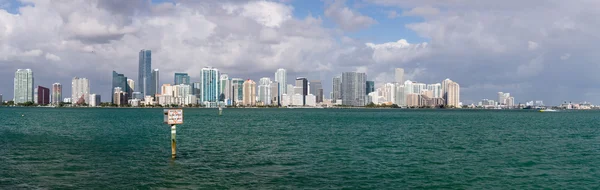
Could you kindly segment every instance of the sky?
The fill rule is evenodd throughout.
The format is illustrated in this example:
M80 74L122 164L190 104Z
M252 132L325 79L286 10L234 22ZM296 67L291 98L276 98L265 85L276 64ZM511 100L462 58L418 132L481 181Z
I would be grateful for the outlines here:
M546 104L587 101L600 104L600 55L595 47L600 43L600 13L596 9L600 4L598 0L504 0L500 1L460 0L202 0L0 0L0 92L5 100L12 99L14 72L18 69L33 69L36 85L49 87L56 82L63 83L63 97L69 97L71 80L75 76L89 78L92 93L100 94L104 102L110 100L111 78L113 70L137 81L138 53L141 49L153 50L152 67L161 71L160 83L173 83L173 72L188 72L193 82L199 80L200 69L204 67L216 67L231 77L258 80L262 77L274 78L274 72L279 68L288 69L288 82L297 77L306 77L310 80L322 80L326 98L331 90L332 77L348 71L366 72L369 80L374 80L377 87L394 80L394 68L405 68L405 79L426 83L438 83L448 77L461 85L461 101L466 104L475 103L485 98L497 99L497 92L510 92L518 104L533 100L544 100Z

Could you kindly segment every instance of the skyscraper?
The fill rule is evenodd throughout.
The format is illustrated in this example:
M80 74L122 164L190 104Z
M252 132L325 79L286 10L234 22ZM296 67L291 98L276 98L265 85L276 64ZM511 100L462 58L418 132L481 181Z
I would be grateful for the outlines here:
M368 95L370 93L375 91L375 85L374 81L366 81L366 94Z
M72 94L71 98L72 104L80 104L89 103L90 86L89 81L87 78L82 78L74 77L72 80Z
M139 53L139 63L138 78L137 85L135 89L142 94L143 94L144 97L149 95L151 96L155 95L151 92L152 85L151 78L152 74L151 63L151 50L146 50L142 49ZM127 90L122 88L121 90L125 92Z
M128 81L127 77L126 77L122 74L120 74L115 71L113 71L112 74L112 85L111 90L112 88L111 94L114 94L114 90L116 87L120 87L121 90L126 94L126 98L130 97L133 94L127 94L128 91L129 93L128 85L127 81Z
M15 104L28 102L34 102L34 89L33 85L34 83L34 79L32 70L28 69L19 69L15 72L14 85L14 102Z
M52 103L55 105L61 104L59 103L62 102L62 85L59 83L54 83L52 89Z
M308 81L306 78L302 77L298 77L296 80L296 89L298 89L298 91L296 91L293 93L302 95L302 99L303 105L306 105L306 95L308 95Z
M201 89L202 93L200 101L204 103L205 102L216 102L219 100L220 90L219 82L220 76L218 69L214 68L210 68L206 67L201 69L200 77Z
M243 88L244 80L240 78L232 78L231 80L232 86L231 91L232 101L232 105L242 105L243 103Z
M125 96L126 96L125 92L119 87L115 87L113 91L114 92L112 96L113 96L113 104L117 105L118 106L123 106L127 104L128 103Z
M395 71L395 82L398 83L402 83L400 84L404 83L404 69L402 68L396 68Z
M50 104L50 89L42 86L37 86L36 90L35 88L36 94L36 101L35 99L36 104L42 105L46 105Z
M154 96L159 93L158 90L160 89L159 74L159 69L154 69L151 74L151 81L150 88L150 92L147 96Z
M101 101L101 96L98 94L90 94L89 97L90 101L89 99L89 106L92 107L96 107L100 105Z
M282 68L281 68L277 70L275 74L275 82L278 82L280 86L279 87L279 92L280 90L279 96L286 93L287 91L287 81L286 83L287 75L286 70Z
M174 76L174 85L185 84L190 85L190 78L188 74L186 73L175 73Z
M281 105L280 98L281 97L280 94L279 90L280 86L278 82L273 82L270 84L271 98L271 104L276 106L280 106Z
M365 106L365 101L366 93L365 95L366 85L366 73L348 72L343 72L342 75L342 83L341 87L342 91L342 102L344 105L357 106Z
M449 79L447 79L442 82L442 85L445 90L444 98L446 102L446 106L453 107L458 107L460 102L460 88L459 84Z
M262 103L264 105L270 105L271 103L271 88L270 84L272 83L271 79L267 77L264 77L259 80L258 91L257 101Z
M131 79L127 79L127 95L129 99L136 98L138 97L133 97L133 95L135 91L135 81Z
M243 83L243 105L246 106L254 106L256 102L256 83L253 81L249 79Z
M226 105L230 105L231 103L231 82L229 79L229 78L228 74L221 74L220 77L220 90L219 101L221 101L225 102Z
M431 91L433 93L433 97L430 98L441 98L443 97L442 92L442 85L439 83L435 83L437 84L428 84L427 86L427 90Z
M310 81L310 86L309 84L310 93L308 94L312 94L314 95L316 99L316 103L320 103L323 102L323 91L322 84L320 80L312 80L314 81Z
M332 83L332 96L331 98L334 103L338 100L341 100L342 98L342 78L339 76L337 76L333 78Z

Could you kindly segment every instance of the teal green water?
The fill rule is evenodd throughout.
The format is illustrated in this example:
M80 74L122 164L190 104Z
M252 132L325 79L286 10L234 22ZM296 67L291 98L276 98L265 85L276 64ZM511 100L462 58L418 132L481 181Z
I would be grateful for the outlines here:
M162 109L63 109L41 108L0 108L0 189L199 189L468 189L600 189L600 111L590 111L543 113L528 111L442 110L312 109L224 109L224 115L219 117L216 109L184 109L185 123L177 127L178 159L170 159L170 128L163 123Z

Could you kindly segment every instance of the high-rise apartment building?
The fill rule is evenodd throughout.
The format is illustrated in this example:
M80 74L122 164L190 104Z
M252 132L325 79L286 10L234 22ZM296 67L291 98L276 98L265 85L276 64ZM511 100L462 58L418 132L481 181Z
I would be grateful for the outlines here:
M133 97L133 95L135 91L135 81L131 79L127 79L127 95L129 99L135 98L137 97ZM137 99L139 99L138 97Z
M344 105L355 106L364 106L366 101L365 102L366 94L365 96L366 84L366 73L348 72L344 72L341 79L342 83L341 87L342 91L342 102Z
M443 87L444 85L445 87L445 91L444 98L446 102L446 106L453 107L459 107L460 99L460 88L459 84L449 79L447 79L442 82Z
M310 91L309 94L313 94L314 95L316 99L316 103L320 103L323 102L323 89L322 84L320 80L312 80L314 81L310 81L309 86Z
M54 83L52 89L52 103L55 105L61 104L59 103L62 102L62 85L59 83Z
M82 78L74 77L72 80L72 94L71 98L72 104L76 104L78 105L86 103L87 105L89 102L90 87L89 80L86 78Z
M46 105L50 104L50 89L42 86L37 86L37 88L35 90L35 103L39 105Z
M112 88L111 94L114 94L114 90L116 87L120 87L120 88L126 95L126 98L129 99L132 95L133 94L128 94L126 93L130 91L128 83L128 78L123 75L125 74L120 74L115 71L113 71L112 74L112 85L111 90Z
M397 83L396 86L396 92L395 96L396 100L395 103L399 106L407 106L406 102L405 85L404 87L403 83Z
M33 73L31 69L19 69L15 72L14 85L14 102L15 104L28 102L34 102L34 89L33 84L34 86L34 80Z
M427 88L427 90L431 91L433 95L433 96L429 98L441 98L443 97L442 92L442 85L439 83L435 83L437 84L428 84L426 88Z
M201 69L200 77L201 89L202 94L200 98L200 101L204 103L207 102L218 102L220 93L220 84L219 86L220 75L219 70L215 68L210 68L206 67Z
M221 102L225 102L226 105L231 105L231 82L229 79L229 78L228 74L221 74L220 77L220 90L219 101Z
M159 79L160 81L159 74L159 69L155 69L151 72L151 76L150 80L151 80L149 89L150 91L150 93L147 93L149 94L142 97L151 96L155 97L154 96L159 93L160 92L158 92L160 88L160 84Z
M174 85L185 84L189 85L191 84L190 80L190 76L186 73L175 73L174 76Z
M240 78L232 78L231 81L232 86L231 91L232 101L232 105L242 105L243 103L243 88L244 80Z
M96 107L100 105L101 101L101 96L98 94L90 94L89 97L90 98L89 102L89 106L92 107Z
M151 50L146 50L142 49L139 53L139 62L138 79L136 88L136 91L141 92L144 96L144 97L148 95L153 96L152 91L152 87L153 85L151 80L152 76L151 61ZM125 92L127 90L122 88L121 90Z
M280 91L279 93L280 84L277 82L273 82L270 84L271 98L271 105L279 106L281 105L280 98Z
M396 68L395 71L395 81L396 83L400 83L401 84L405 82L404 79L404 69L402 68Z
M253 81L249 79L243 83L243 105L246 106L254 106L256 102L256 83Z
M115 87L113 91L113 95L112 101L113 99L113 104L117 105L118 106L123 106L127 104L128 102L126 99L126 93L120 88L122 87Z
M333 78L332 83L332 96L331 98L334 103L338 100L341 100L342 98L342 78L339 76L337 76Z
M287 74L285 69L281 68L277 70L275 74L275 82L278 82L280 86L279 85L279 90L280 94L277 96L281 96L282 94L286 94L288 89L287 88Z
M272 83L271 79L267 77L264 77L259 80L258 88L258 92L257 101L261 103L263 104L261 105L270 105L271 103L271 83Z
M306 95L308 95L309 86L308 85L308 81L307 79L303 77L300 77L296 79L296 88L294 93L302 95L303 105L305 105L306 101Z
M396 104L396 85L393 83L385 83L383 87L383 96L386 102L391 102L392 104Z

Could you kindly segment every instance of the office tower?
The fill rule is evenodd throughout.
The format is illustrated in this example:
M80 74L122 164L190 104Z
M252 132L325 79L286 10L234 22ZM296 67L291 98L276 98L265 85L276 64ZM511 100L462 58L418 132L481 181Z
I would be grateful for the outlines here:
M277 70L275 74L275 82L278 82L280 86L279 87L280 94L278 95L280 96L283 94L287 93L287 74L285 69L281 68Z
M404 69L402 68L396 68L395 71L395 82L398 83L402 83L406 82L404 80Z
M92 107L96 107L100 105L101 101L101 96L98 94L90 94L89 96L90 100L88 101L90 101L89 106Z
M332 83L332 96L331 98L333 103L336 103L337 100L341 100L342 98L342 78L339 76L337 76L333 78Z
M139 66L138 75L137 86L135 87L136 91L141 92L144 96L149 95L153 95L151 92L152 84L151 80L152 76L151 61L151 50L146 50L142 49L139 53ZM126 90L121 89L125 92Z
M19 69L15 72L14 85L14 103L16 104L28 102L34 102L34 86L33 88L34 80L33 73L31 69Z
M299 90L294 92L295 94L299 94L303 96L303 104L304 106L306 102L305 98L307 94L308 96L308 81L307 79L303 77L300 77L296 79L296 89Z
M271 103L271 86L270 86L272 82L270 78L266 77L264 77L259 80L258 89L257 102L263 103L261 104L264 105L270 105Z
M128 103L126 99L126 94L122 89L121 87L115 87L113 90L113 96L112 101L113 99L113 104L117 105L118 106L123 106L127 104Z
M435 83L437 84L428 84L426 88L427 88L427 90L431 91L433 95L431 98L441 98L443 97L442 92L442 85L439 83Z
M159 73L160 75L159 69L154 69L151 74L149 91L151 92L143 96L143 97L147 96L151 96L153 97L157 94L159 93L160 85L160 80Z
M243 83L243 105L246 106L254 106L256 102L256 83L253 81L249 79Z
M280 96L281 97L279 92L280 84L277 82L273 82L270 84L271 98L271 105L273 105L277 106L281 104L280 100Z
M220 88L219 83L220 75L218 70L219 69L206 67L201 69L200 78L201 88L202 94L200 100L202 102L218 102L220 93Z
M420 94L423 92L421 91L427 90L427 85L423 83L420 83L414 82L412 85L414 89L413 90L414 93L416 94Z
M449 79L447 79L442 82L443 87L444 85L445 87L445 91L444 98L446 102L446 106L453 107L459 107L460 99L460 88L459 84Z
M142 100L142 99L134 97L133 97L135 90L135 81L131 79L127 79L127 92L126 92L129 99L138 99Z
M72 80L72 94L71 98L72 104L76 104L78 105L85 104L83 103L88 104L89 102L90 87L89 80L86 78L82 78L74 77Z
M196 82L192 83L192 94L194 95L198 95L195 97L199 98L201 93L201 84L199 82Z
M316 103L320 103L323 102L323 91L322 84L320 80L313 80L315 81L310 81L309 87L310 93L308 94L312 94L314 95L316 99Z
M244 80L240 78L232 78L231 81L232 86L231 91L232 101L232 105L242 105L243 101L243 86Z
M370 93L375 91L375 85L374 81L366 81L366 94L368 95Z
M39 105L46 105L50 104L50 89L42 86L37 86L36 90L35 88L36 94L36 98L35 103Z
M190 84L190 78L188 74L186 73L174 73L174 85L185 84Z
M342 83L341 87L342 91L341 95L342 97L342 102L344 105L357 106L364 106L365 102L366 78L366 73L348 72L344 72L341 79Z
M229 80L229 76L226 74L221 74L220 79L220 92L219 101L225 102L226 105L231 105L231 81Z
M52 102L54 105L58 105L61 101L62 103L62 85L59 83L54 83L52 89Z
M112 74L112 85L111 90L112 88L111 94L114 94L114 90L116 87L120 87L121 90L125 93L129 92L130 90L128 87L128 78L126 77L122 74L120 74L115 71L113 71ZM126 94L126 95L128 98L132 96L132 94Z

